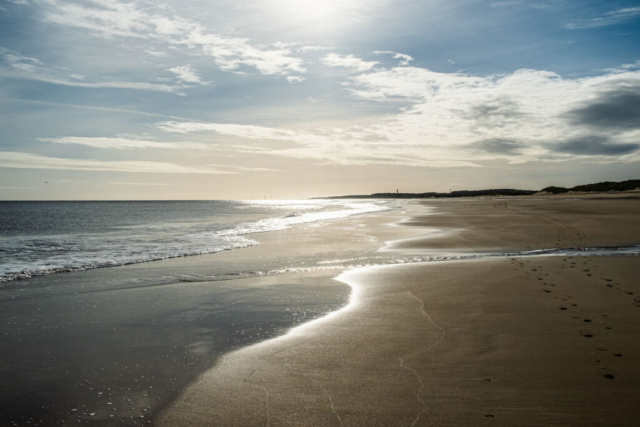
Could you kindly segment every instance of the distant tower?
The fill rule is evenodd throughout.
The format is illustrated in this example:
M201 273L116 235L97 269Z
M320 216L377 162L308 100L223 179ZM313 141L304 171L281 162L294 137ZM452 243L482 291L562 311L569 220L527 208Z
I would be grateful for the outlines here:
M399 190L397 188L396 194L398 195L399 194Z

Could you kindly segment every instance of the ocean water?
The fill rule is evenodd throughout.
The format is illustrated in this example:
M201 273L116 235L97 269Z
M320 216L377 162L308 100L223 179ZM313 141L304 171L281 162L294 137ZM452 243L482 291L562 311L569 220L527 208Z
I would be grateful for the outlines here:
M324 200L307 200L295 201L263 200L259 201L168 201L66 202L0 202L0 283L40 275L130 264L179 257L214 253L227 250L236 250L259 244L255 237L257 233L286 229L302 224L388 210L389 206L383 202L363 202Z

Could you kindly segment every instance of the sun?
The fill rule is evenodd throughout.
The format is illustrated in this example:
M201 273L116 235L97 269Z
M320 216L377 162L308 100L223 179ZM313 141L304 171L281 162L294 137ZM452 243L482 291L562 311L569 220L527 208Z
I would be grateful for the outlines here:
M316 24L320 24L324 26L331 26L337 22L343 20L346 12L352 9L353 3L346 0L275 0L273 2L279 16L283 21L295 23L302 25Z

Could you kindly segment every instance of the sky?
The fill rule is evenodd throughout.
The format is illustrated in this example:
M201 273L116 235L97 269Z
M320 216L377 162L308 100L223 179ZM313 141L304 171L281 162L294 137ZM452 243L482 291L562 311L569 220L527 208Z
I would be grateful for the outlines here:
M533 189L640 178L640 1L538 0L237 0L0 0L0 200L282 199L397 191L416 192L505 188Z

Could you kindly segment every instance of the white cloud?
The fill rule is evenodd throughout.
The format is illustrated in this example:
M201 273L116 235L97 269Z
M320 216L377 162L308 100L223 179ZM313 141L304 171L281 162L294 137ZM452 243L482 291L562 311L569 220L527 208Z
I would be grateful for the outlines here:
M169 69L169 71L175 74L180 81L192 83L203 83L201 79L197 74L191 67L190 65L186 65L182 66L177 66Z
M95 171L106 171L140 173L194 174L233 174L234 172L220 170L204 167L190 166L186 166L170 163L147 161L107 161L61 158L49 157L26 153L14 152L6 152L0 151L0 167L26 169L72 170Z
M422 167L472 167L484 160L505 159L513 163L532 161L556 161L580 158L595 162L640 161L640 125L633 118L637 108L632 105L640 99L640 71L621 69L601 76L567 80L552 72L533 70L520 70L506 75L478 76L459 73L439 73L416 67L397 67L360 74L351 78L347 90L357 98L378 102L392 102L398 105L398 112L353 126L330 127L317 125L296 128L176 121L156 123L160 130L181 133L210 132L228 137L258 141L272 148L264 154L313 160L329 163L349 165L388 164ZM618 109L625 113L616 116ZM281 141L278 146L270 141Z
M3 47L0 47L0 55L5 65L12 69L20 72L24 72L31 73L40 69L42 65L43 65L41 61L35 58L24 56L18 52L7 49Z
M209 150L214 149L215 145L190 142L161 142L144 140L121 138L99 137L61 137L59 138L39 138L39 140L58 144L75 144L88 146L103 149L159 149L182 150L188 149L205 150Z
M202 132L213 132L221 135L252 140L269 141L284 141L294 144L293 148L261 150L264 154L279 156L317 160L335 164L352 165L382 164L439 167L471 167L478 166L471 162L457 159L444 151L437 153L433 150L426 150L422 153L414 153L416 145L411 149L406 145L381 140L379 135L369 129L362 129L357 127L347 128L318 128L310 130L299 130L249 125L187 122L162 122L155 124L159 129L169 132L189 133ZM252 146L250 151L240 146L237 151L246 153L256 151ZM228 146L227 149L234 150L234 146Z
M304 52L315 52L329 50L333 49L333 47L327 46L310 45L308 46L304 46L296 49L299 51Z
M57 77L51 77L44 75L28 75L6 72L0 69L0 76L9 78L33 80L59 85L76 87L93 88L124 89L173 93L183 95L183 91L187 87L180 85L170 85L141 82L111 81L101 82L84 82L76 80L69 80Z
M229 165L213 164L208 165L211 166L235 170L246 172L254 172L277 173L285 173L285 171L280 169L267 168L259 167L253 167L235 166Z
M302 135L311 136L292 130L253 125L228 124L218 123L194 122L183 122L170 121L156 123L156 127L166 132L184 133L183 134L198 132L214 132L223 135L249 139L262 139L285 140L290 141L294 140Z
M158 57L163 58L168 56L166 52L158 51L156 51L152 49L147 49L149 50L145 50L145 52L155 57Z
M299 43L297 42L276 42L272 44L274 47L281 48L286 48L293 47L299 45Z
M293 72L304 73L303 60L292 55L292 48L289 44L274 48L258 47L245 38L230 37L212 33L201 24L175 15L169 8L134 1L125 3L114 0L97 0L87 4L71 3L59 0L38 0L44 8L44 20L61 26L86 30L97 36L105 38L129 38L149 40L171 47L187 48L191 54L198 54L212 57L219 68L225 71L237 71L240 66L253 67L263 74L277 74L286 75ZM158 56L154 50L145 52Z
M182 90L187 86L181 85L171 85L142 82L112 81L86 81L86 76L79 74L66 75L61 74L62 70L57 67L49 67L41 61L35 58L24 56L18 52L12 51L8 49L0 47L0 77L31 80L60 85L69 86L91 88L114 88L164 92L182 94Z
M322 58L322 63L330 67L339 67L351 69L360 72L371 70L379 62L371 61L365 61L352 55L342 55L331 53Z
M414 58L409 55L404 54L391 51L375 51L371 53L373 53L377 55L383 54L387 54L392 55L394 59L398 59L400 60L399 65L401 66L405 66L409 65L410 62L414 60Z
M566 29L584 29L607 26L614 25L621 23L640 17L640 7L633 7L629 8L624 8L608 12L602 16L586 20L578 21L566 25Z
M303 81L307 79L301 76L287 76L286 79L289 84L299 83Z

